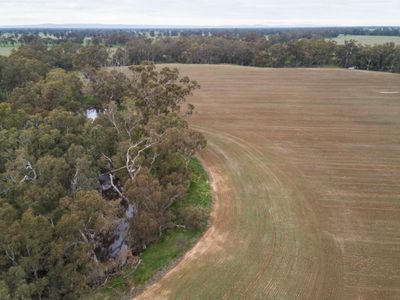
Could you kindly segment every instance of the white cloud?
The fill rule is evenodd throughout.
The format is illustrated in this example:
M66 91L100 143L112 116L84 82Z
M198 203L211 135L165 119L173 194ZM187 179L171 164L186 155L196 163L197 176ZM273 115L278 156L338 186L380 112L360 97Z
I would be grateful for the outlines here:
M0 0L0 25L61 24L122 24L163 25L311 25L400 25L400 0L295 0L204 0L200 1L180 0L119 0L72 0L68 1L52 0Z

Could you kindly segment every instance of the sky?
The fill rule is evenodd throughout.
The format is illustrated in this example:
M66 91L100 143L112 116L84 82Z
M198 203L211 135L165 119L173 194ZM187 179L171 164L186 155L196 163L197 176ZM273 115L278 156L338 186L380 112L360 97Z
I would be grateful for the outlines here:
M105 24L136 25L166 25L229 26L250 25L273 26L342 26L377 25L400 26L400 0L204 0L200 1L194 0L70 0L66 1L56 0L0 0L0 25L76 24Z

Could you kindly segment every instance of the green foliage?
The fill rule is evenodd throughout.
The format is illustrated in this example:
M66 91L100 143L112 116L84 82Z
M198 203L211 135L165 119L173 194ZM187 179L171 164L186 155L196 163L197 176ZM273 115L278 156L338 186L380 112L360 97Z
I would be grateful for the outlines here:
M178 228L170 229L163 235L161 239L149 245L140 256L141 262L139 266L126 266L120 275L112 279L112 281L95 293L88 293L83 299L112 299L123 294L127 294L132 285L137 286L143 284L148 280L157 272L171 264L173 261L183 255L186 251L192 247L205 230L212 203L212 199L208 176L200 162L196 159L192 159L189 166L191 173L190 187L185 197L179 204L177 209L190 209L194 210L198 209L207 211L199 222L200 226L196 227Z
M86 31L67 32L63 31L46 35L37 32L29 35L0 37L0 56L2 51L9 55L10 49L23 45L12 55L42 62L49 67L60 67L67 70L80 69L86 76L90 76L91 70L96 69L109 64L117 66L128 65L137 65L147 61L170 63L236 64L241 65L250 65L266 67L307 67L333 65L343 67L356 67L362 69L395 72L399 72L398 54L399 48L399 29L392 27L381 28L348 28L268 29L225 31L216 30L194 31L188 30L159 32L98 31L94 32ZM383 63L378 55L374 55L373 63L365 62L362 54L356 56L351 60L345 58L346 52L342 46L353 40L356 44L356 52L361 53L371 47L382 50L387 44L393 44L392 49L385 54Z
M11 56L7 58L6 62L1 70L0 83L0 88L8 92L12 91L16 87L21 86L31 81L37 81L41 79L45 75L48 70L46 64L34 58L28 58L21 56L20 57L16 51Z
M212 201L211 202L212 197L209 182L208 176L199 160L195 159L192 159L189 166L191 176L191 180L189 189L187 195L182 203L196 207L200 207L210 209Z
M136 286L144 283L151 278L151 276L180 256L193 246L197 239L201 236L201 232L197 229L188 230L180 229L175 229L169 233L165 234L161 240L154 244L149 246L149 248L140 256L142 263L132 275L133 282Z
M177 69L164 68L159 71L157 71L154 64L145 64L143 65L130 67L134 77L137 79L132 87L132 92L130 96L134 99L136 105L142 112L142 113L146 119L151 115L156 116L173 112L179 112L181 103L183 103L186 97L191 94L193 90L200 88L196 81L192 81L187 77L179 78L179 73Z
M89 87L91 91L88 101L92 108L99 110L103 109L104 105L105 105L111 101L115 102L119 105L121 105L124 99L124 98L128 96L130 82L128 78L122 73L114 70L110 71L100 70L96 72L92 72L88 75L90 80Z
M14 107L21 108L28 112L33 113L33 112L50 111L58 108L62 108L66 110L75 112L83 109L83 103L82 84L78 76L72 73L68 73L62 69L53 69L47 74L46 78L33 84L26 85L25 87L15 89L11 94L10 99Z
M0 298L5 299L76 299L84 289L98 286L108 273L115 273L134 255L138 255L147 245L160 239L160 234L172 229L179 213L171 207L183 199L187 192L190 173L188 163L198 150L205 146L204 138L190 129L179 113L180 105L196 86L188 79L179 77L177 70L162 69L159 73L151 64L133 70L130 77L116 71L95 70L105 64L108 55L104 47L90 46L81 49L72 45L64 45L51 49L36 39L26 36L26 44L6 59L0 59L0 84L3 91L0 108ZM95 121L85 117L85 110L89 108L98 110L98 117ZM85 78L69 70L72 61L85 72ZM105 177L109 182L103 182L99 193L100 179Z
M350 38L337 44L334 40L322 38L319 34L305 33L298 29L299 32L274 34L266 37L255 32L251 32L234 35L217 35L205 36L187 35L174 38L166 37L159 37L152 39L141 37L132 38L124 47L116 52L111 60L116 65L126 65L137 64L147 60L165 63L225 64L251 65L265 67L308 67L332 65L343 67L354 67L362 69L396 72L400 69L398 56L400 46L393 42L395 37L386 40L379 40L379 36L373 37L377 42L371 47L356 41ZM369 56L367 63L362 52L368 51L370 47L374 48L375 54Z
M108 54L107 50L104 46L98 45L90 45L80 49L74 57L73 63L76 68L85 71L92 68L97 69L107 64Z

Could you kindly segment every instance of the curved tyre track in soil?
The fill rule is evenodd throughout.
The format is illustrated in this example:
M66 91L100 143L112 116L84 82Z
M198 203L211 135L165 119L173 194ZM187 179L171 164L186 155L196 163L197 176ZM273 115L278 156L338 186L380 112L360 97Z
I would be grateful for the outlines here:
M137 299L399 299L400 293L400 96L395 94L382 94L381 91L394 90L400 86L400 75L339 70L305 69L278 70L224 66L186 66L179 66L182 73L198 80L203 87L192 99L199 111L191 118L191 126L204 133L208 141L208 148L200 155L209 172L215 199L210 228L191 251L186 254L180 263L155 284L146 289Z
M215 195L216 206L212 218L212 226L200 241L184 258L178 266L165 276L162 280L168 286L174 286L174 290L164 290L164 285L156 284L141 296L150 299L163 298L170 299L246 299L255 298L264 299L268 296L272 298L285 298L290 295L302 298L318 298L321 277L324 273L324 255L321 251L321 242L317 232L313 230L315 217L306 209L307 203L299 205L298 200L305 201L301 192L286 174L288 170L281 170L278 162L273 157L269 158L246 142L234 137L196 127L199 131L203 131L208 140L209 148L202 156L208 167ZM303 289L314 285L312 289Z

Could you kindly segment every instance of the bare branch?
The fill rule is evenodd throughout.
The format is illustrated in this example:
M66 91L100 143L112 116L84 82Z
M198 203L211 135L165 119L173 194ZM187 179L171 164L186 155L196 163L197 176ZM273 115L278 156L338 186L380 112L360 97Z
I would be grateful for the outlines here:
M71 186L73 194L75 194L77 192L78 186L78 182L79 168L77 164L76 169L76 171L73 178L72 178L71 182Z
M143 152L149 148L161 142L161 139L163 135L160 135L157 140L151 143L148 143L139 150L137 152L133 159L130 153L132 150L136 148L145 141L147 141L151 138L147 138L140 141L134 145L130 146L127 151L126 156L126 168L132 180L133 179L137 176L141 167L136 165L137 161ZM156 158L157 157L153 157L153 163Z
M79 231L84 241L89 244L90 243L88 239L84 233L80 230ZM97 256L94 251L93 249L92 251L93 259L96 264L100 263L99 262Z
M110 164L110 169L113 163L111 158L106 155L102 152L103 153L101 153L103 157L107 159L107 160Z
M156 152L155 152L153 156L152 160L150 164L150 168L149 170L151 171L156 160L160 154Z
M120 136L121 134L120 130L117 124L116 117L115 113L116 113L115 109L110 105L107 105L104 109L104 113L108 120L112 123L116 130L118 135Z
M14 266L17 265L16 260L15 254L13 250L11 248L9 253L8 249L7 251L6 249L5 251L7 258L9 258ZM8 245L7 248L10 248Z
M118 194L121 198L128 201L128 199L126 197L114 183L113 177L114 177L112 173L109 174L110 179L110 183L113 188Z
M31 171L33 176L26 175L21 179L19 183L22 183L26 181L35 181L37 178L37 174L35 170L32 166L32 165L28 160L25 169Z
M137 173L138 167L135 166L136 161L137 159L144 150L148 148L147 145L145 147L138 151L137 155L132 159L131 154L130 156L130 151L149 139L150 138L145 138L134 145L130 146L127 151L126 154L126 162L125 166L132 180L133 179L137 176Z

